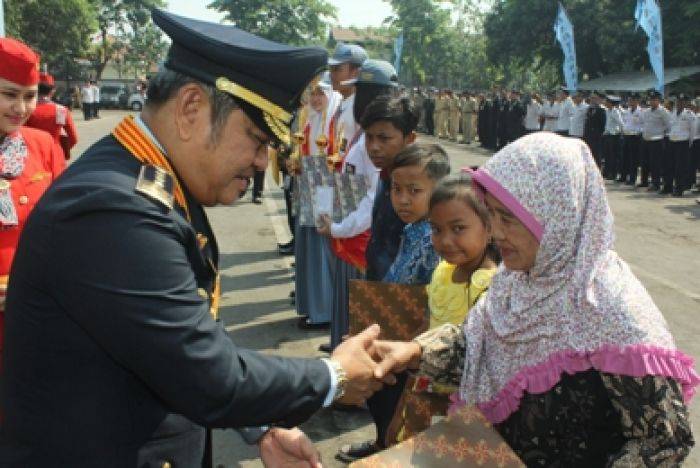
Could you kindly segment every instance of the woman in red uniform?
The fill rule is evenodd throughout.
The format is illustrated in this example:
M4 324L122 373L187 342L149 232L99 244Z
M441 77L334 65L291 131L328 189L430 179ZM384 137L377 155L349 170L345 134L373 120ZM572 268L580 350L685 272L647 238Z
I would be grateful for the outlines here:
M2 352L4 333L4 299L11 266L20 233L31 211L46 189L65 167L65 160L61 149L49 133L23 126L36 107L39 76L39 56L23 43L9 38L0 38L0 356Z
M77 134L70 110L63 106L52 101L52 98L55 91L55 82L53 76L47 73L41 73L38 88L38 99L36 108L25 125L34 128L48 132L61 147L63 151L66 160L70 158L70 150L77 142Z

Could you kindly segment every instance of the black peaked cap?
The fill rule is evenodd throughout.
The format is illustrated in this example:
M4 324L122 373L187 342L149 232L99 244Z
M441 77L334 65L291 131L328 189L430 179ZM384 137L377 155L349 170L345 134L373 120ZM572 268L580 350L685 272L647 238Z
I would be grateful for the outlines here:
M233 26L213 23L187 18L158 9L152 9L153 22L164 31L173 41L164 67L204 82L216 86L219 79L223 78L254 93L292 115L300 105L300 98L307 85L327 66L327 51L319 47L294 47L267 40ZM259 124L266 112L254 103L233 93L239 101L244 101L243 109ZM251 107L259 109L261 115L251 115ZM271 132L267 123L262 129L275 136L276 132ZM291 119L283 118L282 123L288 128Z

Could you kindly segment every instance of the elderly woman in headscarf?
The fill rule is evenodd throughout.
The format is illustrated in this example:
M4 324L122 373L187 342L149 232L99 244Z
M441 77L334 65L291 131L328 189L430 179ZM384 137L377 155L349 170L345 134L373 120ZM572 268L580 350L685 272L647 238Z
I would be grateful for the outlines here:
M471 172L475 187L481 191L491 214L494 237L504 261L493 280L489 294L473 308L462 328L447 325L419 336L412 343L376 342L376 356L383 359L376 377L392 380L390 373L409 367L438 382L459 383L462 404L476 405L527 466L678 466L694 444L688 417L688 402L700 380L689 357L678 350L661 313L639 280L614 250L613 219L600 173L587 146L582 141L544 132L523 137L496 154L481 169Z
M304 211L307 215L297 216L297 225L295 231L295 247L296 265L295 288L297 313L301 316L299 323L300 328L307 329L324 327L329 323L332 304L332 287L330 265L330 252L327 240L316 232L316 222L313 218L313 207L308 205ZM309 93L308 118L303 128L304 139L300 151L301 157L324 155L328 156L333 144L330 125L333 116L341 100L340 94L333 91L329 83L322 81L312 85ZM304 199L300 203L312 204L314 200ZM300 176L299 183L310 182ZM310 186L308 192L312 192Z

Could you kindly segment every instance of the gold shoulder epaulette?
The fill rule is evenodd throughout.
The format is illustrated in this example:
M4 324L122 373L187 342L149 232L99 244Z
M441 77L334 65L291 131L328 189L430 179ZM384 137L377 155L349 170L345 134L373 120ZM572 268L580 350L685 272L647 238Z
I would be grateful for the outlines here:
M140 193L168 207L168 209L172 209L174 197L174 181L173 176L163 169L153 165L142 165L136 184L135 190Z

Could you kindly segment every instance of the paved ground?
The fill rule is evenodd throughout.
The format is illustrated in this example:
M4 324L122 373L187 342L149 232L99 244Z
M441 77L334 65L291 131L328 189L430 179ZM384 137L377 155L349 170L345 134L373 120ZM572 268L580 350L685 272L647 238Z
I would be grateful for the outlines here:
M208 210L221 249L222 297L222 319L233 339L238 345L280 355L293 356L321 356L316 347L327 340L325 333L301 331L296 327L294 308L289 304L288 294L293 288L293 273L289 258L278 257L275 244L288 240L282 192L272 185L269 178L263 205L252 205L249 195L232 207L219 207ZM608 188L610 200L616 219L617 249L646 286L665 315L681 349L698 359L700 355L700 263L700 208L689 195L680 199L652 195L609 183ZM364 413L342 413L326 410L315 416L302 427L318 445L327 467L341 467L332 457L341 444L373 437L375 431ZM215 458L218 465L226 468L263 466L257 457L257 450L246 447L233 430L215 431ZM81 141L75 155L109 131L125 112L102 111L100 120L85 122L74 111ZM455 170L463 166L482 164L490 154L478 148L442 141L449 153ZM695 428L700 427L700 398L696 398L691 407L691 417ZM700 450L695 450L685 465L700 468Z

